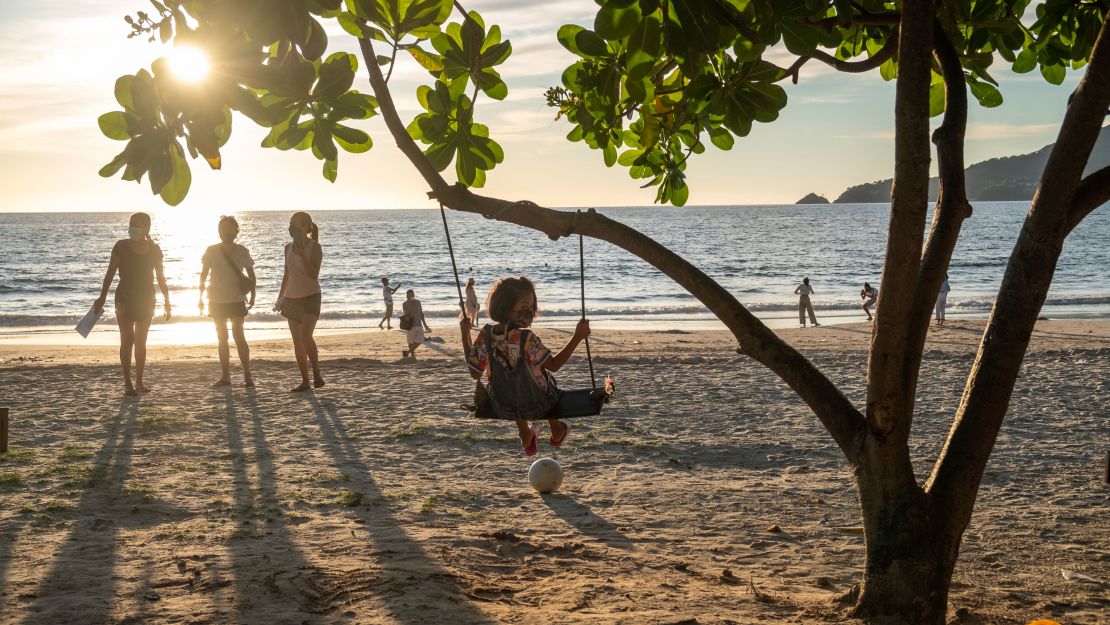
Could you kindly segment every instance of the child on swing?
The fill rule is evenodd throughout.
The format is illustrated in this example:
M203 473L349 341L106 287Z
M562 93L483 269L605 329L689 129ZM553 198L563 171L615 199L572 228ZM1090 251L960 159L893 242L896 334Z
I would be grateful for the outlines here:
M550 445L557 448L566 440L571 428L566 421L549 416L558 404L559 394L552 372L557 372L568 360L580 342L590 335L589 321L583 318L579 321L572 337L558 353L553 355L529 328L539 312L534 285L526 276L501 278L491 288L486 306L488 315L494 323L485 325L471 345L471 321L464 315L460 322L463 345L472 377L479 381L485 372L489 378L488 393L495 412L500 418L516 421L524 454L531 457L537 454L540 429L533 421L547 418L551 430Z

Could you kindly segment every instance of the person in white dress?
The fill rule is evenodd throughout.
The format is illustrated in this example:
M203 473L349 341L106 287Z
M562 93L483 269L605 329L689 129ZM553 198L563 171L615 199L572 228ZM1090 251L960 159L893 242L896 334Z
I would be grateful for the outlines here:
M406 330L406 337L409 349L403 351L403 357L410 357L415 358L415 350L425 342L425 332L431 332L423 312L421 302L415 298L414 290L410 289L406 292L406 300L403 304L403 314L409 316L412 325Z
M465 317L471 321L472 327L477 327L478 321L479 304L475 289L475 279L469 278L465 291L465 296L464 313Z

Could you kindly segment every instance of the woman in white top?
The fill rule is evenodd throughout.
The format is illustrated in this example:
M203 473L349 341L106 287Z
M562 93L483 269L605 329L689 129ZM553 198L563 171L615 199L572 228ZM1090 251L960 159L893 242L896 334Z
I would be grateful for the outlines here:
M465 291L465 297L464 314L471 322L471 326L476 328L478 323L479 302L475 290L475 282L473 278L469 278Z
M302 381L292 392L301 392L325 386L325 382L320 372L317 347L312 335L321 312L321 294L319 275L322 262L322 249L319 243L319 229L306 212L297 212L291 217L289 230L294 242L286 244L284 251L285 264L278 306L282 315L287 318L294 345L295 354ZM311 362L314 382L309 382L308 367Z
M221 378L213 384L213 388L230 386L230 356L227 323L231 319L232 332L243 371L245 388L254 388L249 362L249 349L244 332L244 321L248 310L254 306L256 294L256 278L253 267L253 261L247 248L234 242L241 230L237 221L233 216L222 216L218 225L218 232L221 242L207 248L202 258L202 267L200 278L198 307L203 313L206 284L208 288L208 311L215 324L218 338L218 351L222 372ZM243 269L249 281L249 303L244 303Z
M430 334L431 330L427 323L422 308L421 302L415 298L414 290L410 289L406 293L406 300L403 304L403 314L409 316L411 325L406 331L408 349L403 351L403 357L415 357L415 349L425 342L425 330Z
M805 277L802 283L795 289L794 293L799 295L799 324L804 328L806 324L806 313L808 312L809 319L813 326L817 326L821 325L816 321L814 310L810 301L810 295L815 293L809 282L809 278Z

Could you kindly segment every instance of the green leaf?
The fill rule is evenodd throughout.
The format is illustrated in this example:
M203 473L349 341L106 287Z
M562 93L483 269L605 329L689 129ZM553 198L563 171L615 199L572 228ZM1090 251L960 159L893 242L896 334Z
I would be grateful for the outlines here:
M610 52L603 39L595 33L577 25L570 24L560 27L557 33L557 39L567 50L583 58L599 57L608 56Z
M1066 76L1066 68L1062 65L1041 65L1041 75L1050 83L1056 85L1062 84Z
M130 145L113 158L113 160L101 168L98 173L102 177L109 178L115 175L126 163L128 159Z
M114 88L114 94L117 101L125 110L133 110L134 108L132 92L135 76L131 75L125 75L117 78Z
M630 79L637 80L646 78L658 62L662 41L662 26L661 19L655 14L643 17L629 38L625 60L625 68Z
M443 59L439 56L428 52L416 45L412 45L405 48L408 53L412 56L414 60L426 70L433 74L444 71L444 66Z
M128 140L132 136L129 130L128 115L120 111L114 111L101 115L98 119L98 124L103 134L110 139L119 140Z
M357 67L357 59L353 54L338 52L329 57L321 66L319 72L319 79L316 85L313 95L318 98L324 98L335 97L349 90L352 85Z
M983 107L992 108L1002 105L1003 100L1002 94L995 86L988 83L980 82L970 82L969 86L972 93Z
M324 163L322 170L323 177L333 183L336 182L338 170L338 159L326 159Z
M189 166L179 145L174 141L170 147L172 167L172 174L169 180L162 188L159 194L163 201L172 206L178 205L186 196L191 185L191 174Z
M372 145L372 141L369 135L364 131L337 124L333 130L333 135L337 143L346 151L352 153L362 153L371 149Z
M348 33L359 38L385 42L387 37L378 29L368 25L360 18L354 14L349 12L343 12L338 16L337 20L341 27Z
M308 18L308 36L304 43L300 46L303 56L309 60L315 60L320 58L326 50L328 41L326 33L322 25L314 18Z
M617 3L609 3L602 7L596 16L594 26L596 33L604 39L612 41L622 39L632 33L640 22L642 16L639 3L634 2L622 7Z

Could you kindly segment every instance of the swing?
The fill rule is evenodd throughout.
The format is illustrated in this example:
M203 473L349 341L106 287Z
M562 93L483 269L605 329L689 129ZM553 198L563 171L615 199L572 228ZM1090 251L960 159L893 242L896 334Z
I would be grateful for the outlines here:
M552 412L545 418L575 418L601 415L603 406L608 402L613 391L612 381L607 376L604 387L598 388L592 360L589 337L585 337L585 344L591 381L591 388L568 390L559 390L558 401ZM460 406L477 419L501 419L495 413L486 386L479 379L475 387L473 403ZM463 295L444 207L441 202L440 209L461 309L465 311ZM584 275L584 256L583 237L579 234L581 318L586 319Z

